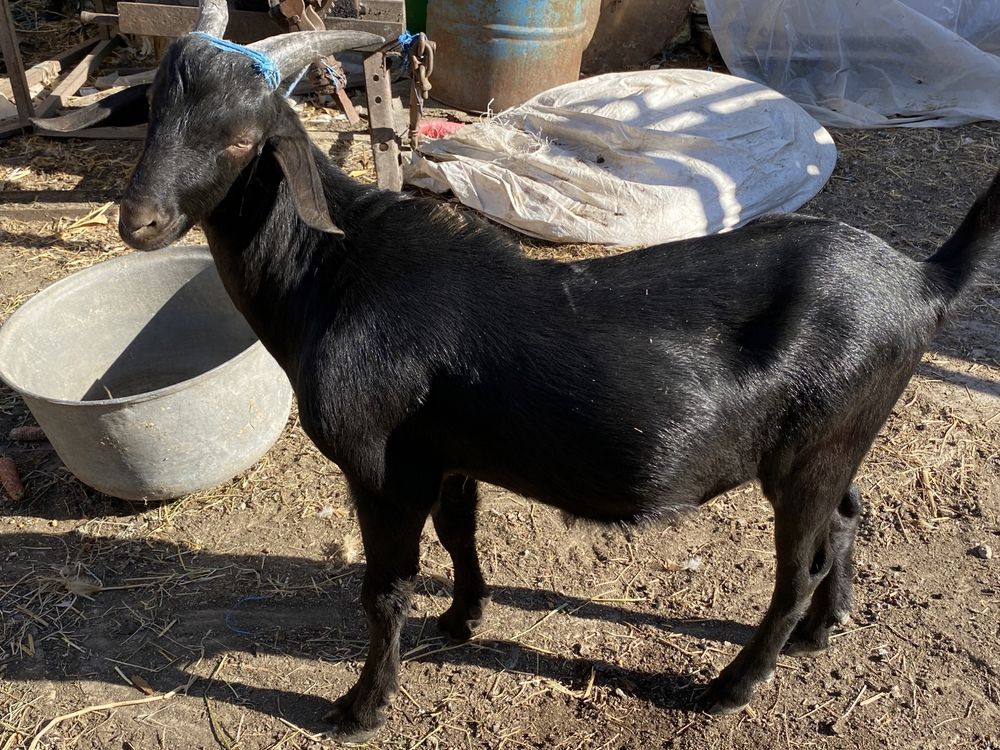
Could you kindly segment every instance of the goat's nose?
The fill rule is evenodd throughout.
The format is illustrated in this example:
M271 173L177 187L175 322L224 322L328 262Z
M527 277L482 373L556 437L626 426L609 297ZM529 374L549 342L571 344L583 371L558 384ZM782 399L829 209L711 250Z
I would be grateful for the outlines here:
M132 237L141 238L148 237L156 234L163 225L162 213L157 206L147 203L135 203L126 200L121 203L119 218L120 229L123 234L127 234Z

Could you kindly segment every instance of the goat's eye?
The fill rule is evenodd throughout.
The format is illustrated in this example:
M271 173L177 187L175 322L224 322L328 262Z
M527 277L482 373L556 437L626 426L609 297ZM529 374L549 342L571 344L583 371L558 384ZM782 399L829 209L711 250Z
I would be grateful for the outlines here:
M248 138L240 138L229 145L226 150L233 153L238 153L247 151L254 145L252 140Z

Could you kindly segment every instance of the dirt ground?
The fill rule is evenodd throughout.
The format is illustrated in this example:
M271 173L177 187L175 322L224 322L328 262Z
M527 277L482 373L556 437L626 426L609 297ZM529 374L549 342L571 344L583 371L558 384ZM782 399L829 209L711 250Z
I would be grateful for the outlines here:
M373 748L930 748L1000 749L1000 559L978 557L972 550L982 544L1000 553L1000 274L985 280L927 355L857 477L867 504L856 554L857 609L828 652L813 658L782 657L776 677L740 715L712 719L693 710L692 699L744 644L768 603L773 579L771 510L754 485L729 493L673 526L620 530L566 524L558 513L494 487L484 491L479 550L495 595L485 629L470 645L450 646L437 636L433 619L447 607L451 565L432 533L425 536L422 577L404 635L403 692ZM0 452L16 459L29 492L21 503L0 502L0 750L25 749L53 717L64 717L38 741L37 748L285 750L320 747L324 707L354 682L363 660L365 635L358 599L363 559L342 476L311 446L293 416L280 440L257 466L218 489L148 508L100 495L76 481L47 444L6 441L10 428L33 422L19 397L0 386ZM1000 124L977 124L949 130L835 131L840 163L825 190L802 209L871 230L914 258L929 255L945 238L1000 164ZM37 290L86 266L129 251L116 235L113 208L84 223L56 216L32 222L0 221L0 323ZM84 187L114 202L139 148L136 142L53 141L21 138L0 143L0 191ZM527 245L531 255L570 258L610 252L601 248ZM370 177L369 156L356 145L347 163Z

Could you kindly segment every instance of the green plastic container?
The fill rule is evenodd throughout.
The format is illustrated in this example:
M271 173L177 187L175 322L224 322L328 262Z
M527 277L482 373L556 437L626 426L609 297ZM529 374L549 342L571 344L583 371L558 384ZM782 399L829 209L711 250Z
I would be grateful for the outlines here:
M413 33L424 32L426 28L427 0L405 0L406 27L409 32Z

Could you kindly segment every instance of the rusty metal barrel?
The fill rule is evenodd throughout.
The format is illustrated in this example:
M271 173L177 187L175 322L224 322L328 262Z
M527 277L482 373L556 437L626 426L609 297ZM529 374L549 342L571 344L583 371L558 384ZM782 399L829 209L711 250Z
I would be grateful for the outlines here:
M427 34L436 44L432 97L454 107L478 112L497 111L522 103L541 91L578 79L582 54L590 29L587 22L591 8L598 0L438 0L427 5Z

